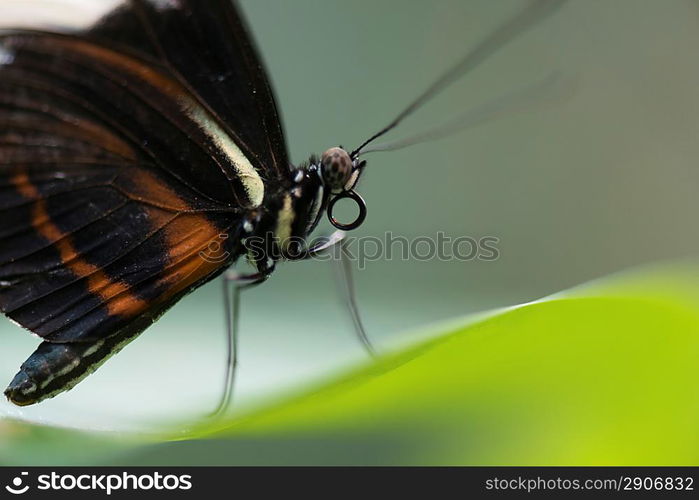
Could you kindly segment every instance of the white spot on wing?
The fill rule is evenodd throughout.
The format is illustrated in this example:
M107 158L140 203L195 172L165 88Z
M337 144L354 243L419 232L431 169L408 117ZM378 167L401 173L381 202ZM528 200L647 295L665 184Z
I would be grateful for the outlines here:
M90 356L99 350L104 344L104 340L101 340L96 342L82 354L82 357L86 357Z
M37 388L36 384L32 384L31 386L20 391L20 392L22 395L26 395L36 392Z

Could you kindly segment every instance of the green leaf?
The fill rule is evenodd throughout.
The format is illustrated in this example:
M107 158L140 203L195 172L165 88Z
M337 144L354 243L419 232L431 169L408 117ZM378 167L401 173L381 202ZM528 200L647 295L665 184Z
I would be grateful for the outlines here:
M533 465L699 465L699 363L699 267L686 264L618 276L529 304L448 323L423 333L432 340L382 358L333 381L231 421L194 424L188 431L156 437L92 434L33 426L16 422L0 423L0 455L5 463L236 464L424 464Z

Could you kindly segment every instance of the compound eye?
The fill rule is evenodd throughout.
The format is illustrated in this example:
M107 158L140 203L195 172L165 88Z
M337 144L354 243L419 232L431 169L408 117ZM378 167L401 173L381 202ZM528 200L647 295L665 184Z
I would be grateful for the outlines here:
M324 182L329 187L331 191L336 192L342 191L351 178L353 166L352 160L347 152L344 149L337 147L326 150L321 157L322 170L321 171Z

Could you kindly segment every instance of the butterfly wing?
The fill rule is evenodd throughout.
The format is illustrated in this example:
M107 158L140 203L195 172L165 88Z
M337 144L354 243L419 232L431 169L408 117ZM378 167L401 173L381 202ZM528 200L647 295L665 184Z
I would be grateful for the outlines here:
M154 0L130 0L96 26L89 34L97 39L120 44L138 52L145 53L167 65L171 70L225 126L227 133L234 137L264 179L289 177L289 164L283 132L274 97L265 70L234 1L230 0L169 0L165 2Z
M120 340L131 339L188 291L217 275L241 253L238 231L247 207L258 206L262 198L262 180L235 143L219 129L217 121L166 68L77 37L25 32L0 35L0 217L0 311L47 341L23 367L18 377L44 377L46 382L41 389L23 384L32 395L18 394L18 383L11 384L8 394L18 404L29 404L64 390L117 349ZM60 357L61 375L41 373L51 356ZM221 247L226 259L205 259L201 255L213 246ZM75 346L80 346L82 359L75 352Z

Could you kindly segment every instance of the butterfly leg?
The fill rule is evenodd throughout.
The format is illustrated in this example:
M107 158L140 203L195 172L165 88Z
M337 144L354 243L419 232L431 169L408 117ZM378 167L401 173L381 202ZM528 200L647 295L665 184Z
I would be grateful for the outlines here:
M337 263L339 281L343 291L345 305L353 321L356 336L364 348L371 357L376 357L376 351L366 333L356 299L356 291L353 278L352 263L348 257L348 253L346 250L347 241L343 239L338 242L340 246L340 257Z
M344 296L344 302L349 312L353 322L356 335L361 344L370 356L375 357L376 351L368 337L362 321L357 302L352 269L350 260L348 257L346 234L344 231L337 230L322 241L314 245L305 252L302 255L298 260L308 259L340 244L339 258L337 262L338 268L338 279L342 288L342 292Z
M240 274L235 271L228 271L223 278L223 295L226 326L227 352L227 359L223 391L219 402L215 410L210 415L214 417L221 416L225 414L231 403L235 377L235 371L237 366L240 292L245 289L263 282L269 277L274 268L271 267L262 272L247 274Z

